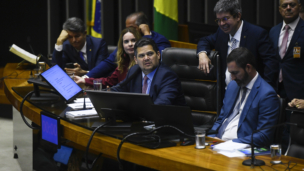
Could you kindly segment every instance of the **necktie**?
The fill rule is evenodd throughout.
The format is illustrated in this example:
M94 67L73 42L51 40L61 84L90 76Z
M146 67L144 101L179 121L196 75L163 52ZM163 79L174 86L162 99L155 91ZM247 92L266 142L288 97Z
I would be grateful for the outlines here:
M228 68L226 68L226 73L225 71L226 78L225 81L227 86L231 81L232 81L230 71L229 73ZM235 38L231 38L230 42L231 40L231 49L229 53L231 53L231 51L235 49L236 47L237 49L237 40ZM227 54L227 58L228 56L230 54Z
M247 88L248 87L243 87L242 90L242 94L241 101L237 104L236 105L236 106L233 111L223 124L221 126L218 132L217 137L221 139L225 130L228 125L232 120L236 116L240 113L239 112L241 105L243 102L246 96Z
M289 34L289 27L290 29L289 25L285 25L285 32L282 42L279 53L280 53L281 60L282 59L283 59L285 55L287 47L288 38ZM279 80L279 82L282 82L283 80L282 73L282 69L280 69Z
M235 38L231 38L231 51L230 52L236 48L238 47L236 47L237 45L237 40Z
M85 60L84 57L83 52L79 51L79 55L81 59Z
M148 78L146 74L144 77L144 82L142 88L142 94L146 94L147 89L148 85L147 80L148 82Z

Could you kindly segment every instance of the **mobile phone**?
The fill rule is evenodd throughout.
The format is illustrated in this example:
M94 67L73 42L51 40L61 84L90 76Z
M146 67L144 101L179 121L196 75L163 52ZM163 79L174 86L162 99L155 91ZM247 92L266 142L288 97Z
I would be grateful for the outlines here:
M74 63L66 63L66 68L75 68Z

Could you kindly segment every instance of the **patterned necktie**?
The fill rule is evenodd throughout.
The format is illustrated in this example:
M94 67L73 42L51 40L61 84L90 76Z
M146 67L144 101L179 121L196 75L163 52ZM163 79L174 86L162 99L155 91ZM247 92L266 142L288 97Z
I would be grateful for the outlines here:
M84 57L83 52L79 51L79 55L81 59L85 60Z
M147 89L148 85L147 80L148 82L148 78L146 74L144 77L144 82L142 88L142 94L146 94Z
M217 137L221 139L222 139L223 133L224 135L225 130L228 125L233 119L234 118L239 114L240 109L241 105L243 102L246 96L247 88L248 87L243 87L242 90L242 94L241 101L237 104L236 105L236 106L233 111L223 124L221 126L218 132Z
M230 52L236 48L237 48L237 40L235 38L231 38L231 51Z
M282 42L279 53L280 53L281 60L282 59L283 59L285 55L287 49L287 45L289 34L289 27L290 29L289 25L285 25L285 32ZM282 69L280 69L279 80L279 82L282 82L283 80L282 73Z

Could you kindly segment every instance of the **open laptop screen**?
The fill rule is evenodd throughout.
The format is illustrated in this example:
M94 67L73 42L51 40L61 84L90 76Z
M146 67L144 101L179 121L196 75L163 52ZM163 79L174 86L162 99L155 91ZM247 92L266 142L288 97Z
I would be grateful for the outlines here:
M71 79L69 75L68 75L57 65L55 65L41 74L41 75L57 92L67 101L71 101L77 95L82 92L82 89Z

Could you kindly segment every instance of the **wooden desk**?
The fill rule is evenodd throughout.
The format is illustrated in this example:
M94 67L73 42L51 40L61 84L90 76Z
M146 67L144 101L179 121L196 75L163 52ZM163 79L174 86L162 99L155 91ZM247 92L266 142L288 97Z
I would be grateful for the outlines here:
M222 155L214 153L212 150L208 149L198 150L194 148L194 145L182 147L179 146L154 150L149 149L128 143L124 143L120 155L121 159L134 163L159 170L166 170L170 171L183 170L187 171L206 170L261 170L258 166L253 169L240 163L247 158L229 158ZM86 146L92 131L65 121L61 119L61 123L63 126L63 137L81 146ZM90 149L110 156L116 157L116 153L120 140L103 135L97 133L94 137L90 147ZM5 93L13 106L19 110L20 103L23 99L13 91L11 87L22 86L32 86L27 83L27 79L5 79ZM24 102L24 111L25 116L40 126L40 112L41 110L27 102ZM304 167L304 160L291 157L283 156L283 162L286 163L290 160L298 163L292 170L302 170ZM265 161L268 166L270 166L270 160L269 156L258 156L257 158ZM273 167L278 170L285 170L286 166L278 165ZM273 170L272 168L265 166L261 166L265 170Z

